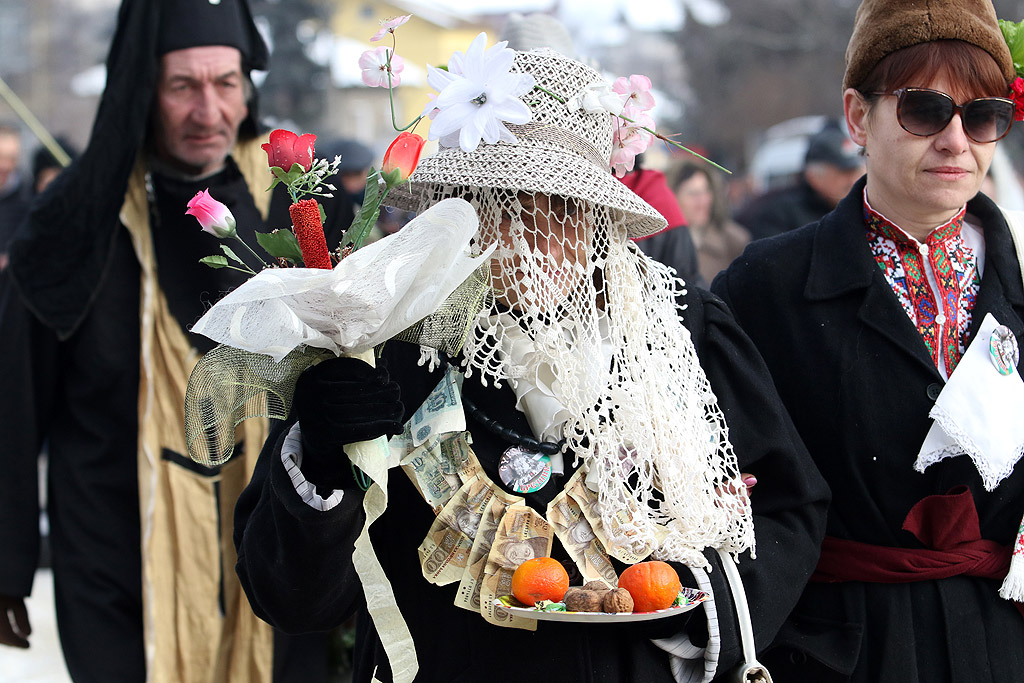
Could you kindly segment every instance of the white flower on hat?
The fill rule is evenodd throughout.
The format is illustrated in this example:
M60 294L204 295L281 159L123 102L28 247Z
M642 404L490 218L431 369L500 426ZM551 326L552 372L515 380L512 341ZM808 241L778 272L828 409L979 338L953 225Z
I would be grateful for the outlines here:
M603 80L591 83L581 92L568 101L567 106L570 111L577 111L581 109L590 114L606 112L617 116L622 113L624 104L624 97L613 90L612 86Z
M510 73L515 57L515 51L506 47L507 42L501 42L486 50L486 33L481 33L473 41L465 53L457 52L450 58L447 71L428 65L428 83L440 94L429 104L422 114L437 109L429 134L431 140L440 139L442 144L454 141L453 133L458 133L458 143L463 152L475 151L481 141L491 144L501 141L515 144L519 140L502 124L506 123L521 124L529 122L532 116L529 107L518 98L531 90L535 84L534 76L528 74Z

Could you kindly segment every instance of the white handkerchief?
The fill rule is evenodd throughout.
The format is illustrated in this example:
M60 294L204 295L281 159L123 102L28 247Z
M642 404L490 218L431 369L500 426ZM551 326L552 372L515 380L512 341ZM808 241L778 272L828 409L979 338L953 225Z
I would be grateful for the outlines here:
M984 319L978 333L943 389L929 414L934 422L921 448L914 466L920 472L930 465L942 459L965 454L970 456L982 477L985 488L991 491L1012 472L1014 466L1024 453L1024 382L1016 370L1005 375L1000 373L989 347L993 333L1000 324L989 312Z

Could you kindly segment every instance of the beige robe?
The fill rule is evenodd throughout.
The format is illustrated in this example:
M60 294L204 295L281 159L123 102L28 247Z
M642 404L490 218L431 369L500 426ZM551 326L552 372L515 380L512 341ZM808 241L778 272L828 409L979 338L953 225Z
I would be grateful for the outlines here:
M139 394L139 483L142 529L144 623L148 680L152 683L270 683L272 676L272 630L253 614L234 571L236 557L232 539L233 506L248 481L267 432L266 420L248 420L236 430L242 451L218 469L187 468L163 457L169 451L188 458L184 432L184 398L188 377L200 356L170 311L158 283L145 186L145 168L140 156L132 173L120 219L128 227L141 268L141 360ZM269 213L270 193L264 191L271 181L260 139L238 144L232 154L251 190L257 207L264 219Z

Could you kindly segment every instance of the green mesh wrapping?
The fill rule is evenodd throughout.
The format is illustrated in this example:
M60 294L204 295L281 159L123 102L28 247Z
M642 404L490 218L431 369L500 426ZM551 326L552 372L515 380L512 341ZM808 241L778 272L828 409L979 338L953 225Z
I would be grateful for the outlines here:
M219 345L202 357L190 375L185 398L185 431L189 455L194 461L207 466L216 466L228 460L234 451L236 426L248 418L258 417L285 419L290 411L296 383L301 373L318 362L332 356L327 350L305 347L294 350L278 363L272 357L223 345ZM452 356L460 352L472 322L479 312L490 305L489 267L486 263L478 269L451 294L434 313L398 334L394 339L430 347Z

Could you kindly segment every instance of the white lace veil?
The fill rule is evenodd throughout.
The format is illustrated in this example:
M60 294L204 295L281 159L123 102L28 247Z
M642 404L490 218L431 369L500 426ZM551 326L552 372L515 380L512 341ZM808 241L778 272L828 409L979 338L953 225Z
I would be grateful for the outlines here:
M522 400L525 386L559 408L530 423L541 439L554 434L588 471L587 484L597 492L604 524L617 556L652 556L707 567L701 552L708 547L737 553L754 546L752 518L723 416L682 321L678 301L684 284L666 267L645 257L628 238L663 229L664 221L653 209L611 176L609 162L615 117L570 109L566 103L601 76L587 66L548 50L517 53L514 70L533 74L539 87L520 98L532 108L533 120L524 126L509 126L520 142L481 144L473 153L446 147L420 164L410 183L393 191L387 201L403 209L422 210L447 197L462 197L476 208L481 226L472 246L477 252L497 243L491 266L492 300L472 324L461 358L467 377L478 375L483 384L509 382Z

